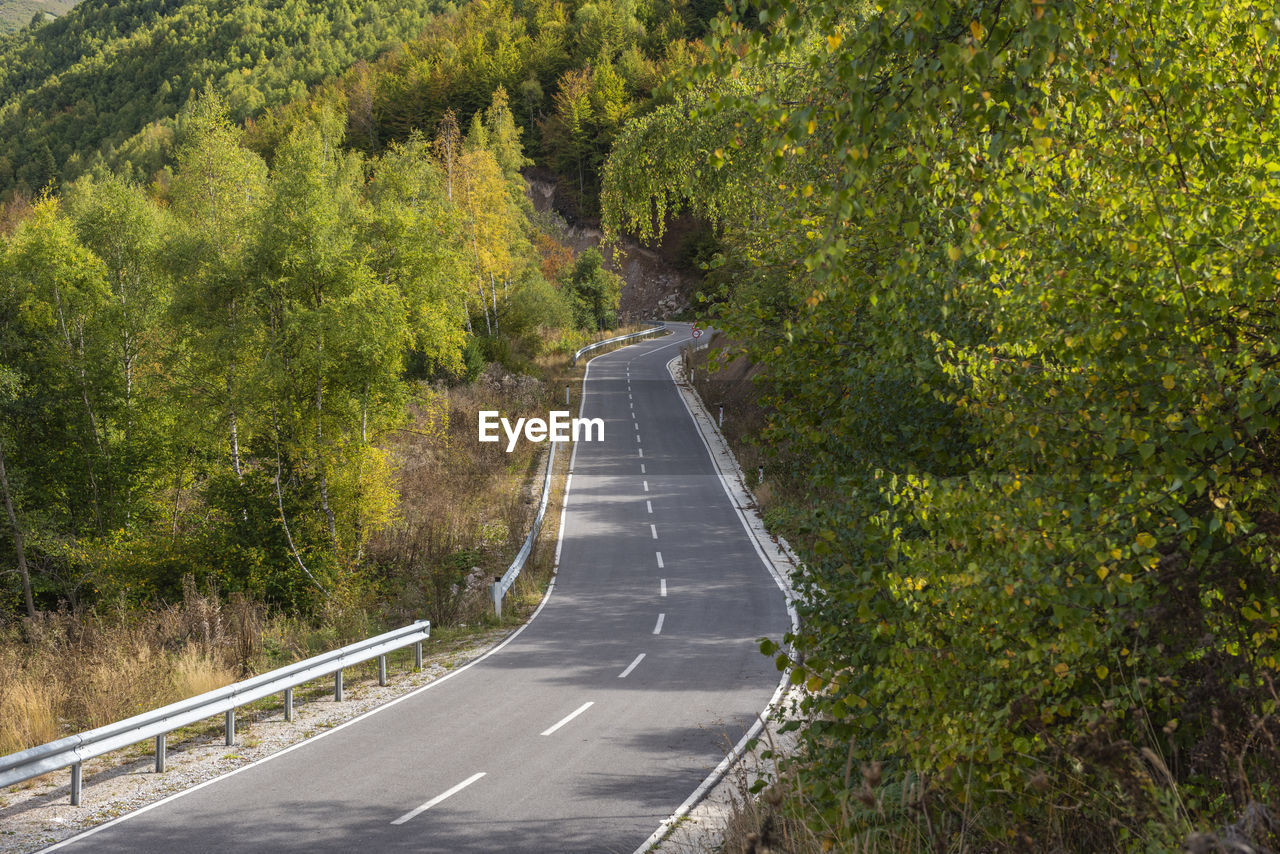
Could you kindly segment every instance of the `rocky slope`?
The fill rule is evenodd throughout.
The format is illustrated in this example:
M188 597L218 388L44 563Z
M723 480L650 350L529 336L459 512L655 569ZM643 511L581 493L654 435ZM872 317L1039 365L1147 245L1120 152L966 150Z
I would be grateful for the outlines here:
M605 257L608 268L620 274L624 280L619 313L623 322L646 319L667 319L686 310L702 279L699 273L682 268L679 262L685 245L696 225L690 218L681 217L671 223L662 242L654 247L644 246L627 236L611 245L602 245L603 236L598 226L587 222L566 222L558 238L576 253L590 247L598 247ZM526 175L529 196L537 212L560 211L556 204L556 189L554 181L539 174Z

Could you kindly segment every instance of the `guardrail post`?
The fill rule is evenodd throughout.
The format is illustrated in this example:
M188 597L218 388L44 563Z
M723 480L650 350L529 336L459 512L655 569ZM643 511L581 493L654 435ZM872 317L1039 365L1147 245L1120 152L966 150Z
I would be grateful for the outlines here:
M423 668L423 650L422 641L417 641L414 646L415 652L415 664L416 670L420 672Z
M161 733L155 737L155 773L163 773L165 770L166 754L166 733Z
M225 717L225 742L226 746L232 746L235 742L235 709L226 710Z
M285 689L283 698L284 708L284 717L287 722L292 722L294 717L293 697L293 687Z
M502 601L503 595L501 589L501 581L499 579L494 581L491 587L491 595L495 611L495 615L500 619L502 615Z
M72 763L71 770L70 801L72 806L81 806L82 784L82 763Z
M722 427L723 423L723 406L719 406L718 423L718 427Z
M343 671L340 669L334 673L334 698L335 702L343 702Z
M378 677L380 686L387 686L387 660L385 655L380 655L377 660L378 664Z

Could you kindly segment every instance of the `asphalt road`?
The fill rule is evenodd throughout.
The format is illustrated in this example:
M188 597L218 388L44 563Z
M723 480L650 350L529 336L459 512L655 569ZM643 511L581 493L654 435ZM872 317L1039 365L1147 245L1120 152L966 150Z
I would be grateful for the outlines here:
M605 441L577 444L555 588L534 620L505 647L461 672L344 728L56 848L70 852L510 852L633 852L699 785L768 704L780 677L770 660L758 654L756 638L781 635L789 627L784 597L744 531L664 364L690 341L688 326L677 325L673 334L597 357L589 367L583 415L605 418Z

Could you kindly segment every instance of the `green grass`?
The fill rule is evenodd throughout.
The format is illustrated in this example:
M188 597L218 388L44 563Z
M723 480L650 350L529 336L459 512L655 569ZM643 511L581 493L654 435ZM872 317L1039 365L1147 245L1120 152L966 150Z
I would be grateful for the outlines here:
M36 13L43 12L57 16L64 14L75 5L76 0L0 0L0 34L12 33L29 24Z

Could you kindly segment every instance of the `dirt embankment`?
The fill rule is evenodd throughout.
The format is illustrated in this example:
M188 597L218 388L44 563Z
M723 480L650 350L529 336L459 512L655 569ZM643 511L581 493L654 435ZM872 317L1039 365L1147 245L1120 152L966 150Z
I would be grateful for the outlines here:
M631 237L624 237L612 245L602 246L603 234L595 222L570 220L570 212L557 205L556 186L553 178L530 170L526 177L528 194L537 212L554 211L567 219L563 233L556 236L576 253L590 247L599 248L605 258L607 267L622 276L624 284L621 296L620 319L624 322L647 319L667 319L687 309L702 280L701 274L681 267L681 260L687 242L698 226L691 217L683 216L672 220L662 242L654 247L645 247Z

